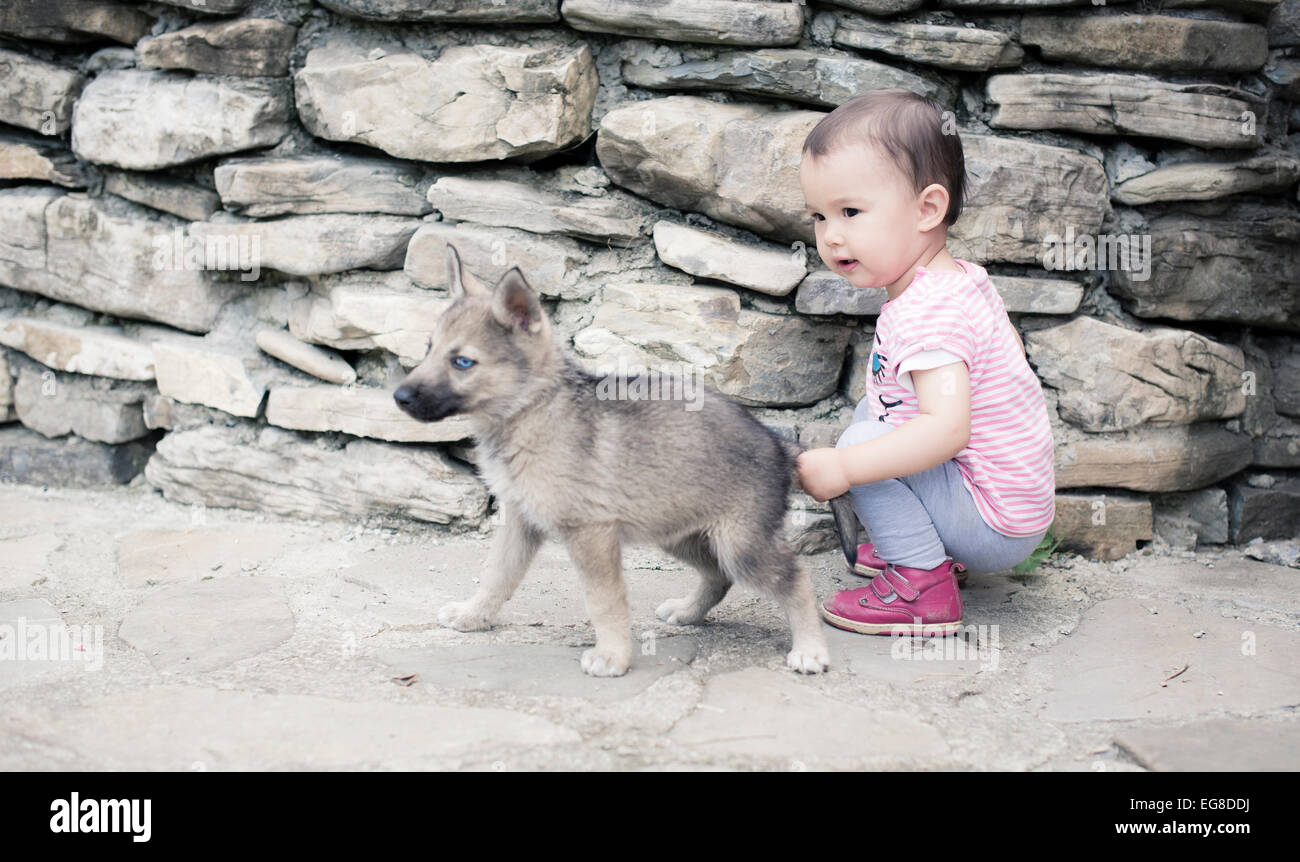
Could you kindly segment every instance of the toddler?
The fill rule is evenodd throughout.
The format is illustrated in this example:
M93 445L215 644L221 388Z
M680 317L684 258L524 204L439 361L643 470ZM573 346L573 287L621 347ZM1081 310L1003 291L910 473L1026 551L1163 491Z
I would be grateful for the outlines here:
M946 249L947 231L961 213L965 181L964 155L957 134L945 134L938 105L904 90L882 90L856 96L823 118L804 142L800 179L822 261L856 288L887 291L875 328L866 392L835 448L810 449L798 457L799 485L818 501L848 492L872 542L859 546L857 572L874 576L867 587L840 592L823 601L822 614L833 626L868 634L932 635L957 633L963 620L957 572L1000 571L1022 562L1037 547L1055 517L1054 447L1041 387L999 295L982 266L953 258Z

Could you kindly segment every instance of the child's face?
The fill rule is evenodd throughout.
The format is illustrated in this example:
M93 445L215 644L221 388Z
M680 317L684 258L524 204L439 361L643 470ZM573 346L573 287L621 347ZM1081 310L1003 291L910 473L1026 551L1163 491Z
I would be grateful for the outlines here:
M820 157L804 156L799 176L807 207L814 223L818 252L828 267L857 287L890 287L905 276L924 250L924 237L917 226L920 216L918 197L896 166L888 158L861 145L845 145Z

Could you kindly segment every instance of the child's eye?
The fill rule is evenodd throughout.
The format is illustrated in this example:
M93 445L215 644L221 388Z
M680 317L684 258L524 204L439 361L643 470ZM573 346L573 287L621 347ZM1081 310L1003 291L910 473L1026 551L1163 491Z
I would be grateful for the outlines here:
M843 212L845 213L846 217L850 218L857 214L859 210L855 208L844 208Z
M818 221L824 218L818 213L813 213L811 216L812 221Z

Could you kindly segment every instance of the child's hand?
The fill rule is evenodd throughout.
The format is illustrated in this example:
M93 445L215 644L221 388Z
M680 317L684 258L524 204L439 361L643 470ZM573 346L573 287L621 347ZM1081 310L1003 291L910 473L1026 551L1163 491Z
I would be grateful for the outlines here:
M797 457L797 474L798 482L803 491L818 501L824 501L841 495L849 491L850 485L841 462L839 450L832 448L809 449Z

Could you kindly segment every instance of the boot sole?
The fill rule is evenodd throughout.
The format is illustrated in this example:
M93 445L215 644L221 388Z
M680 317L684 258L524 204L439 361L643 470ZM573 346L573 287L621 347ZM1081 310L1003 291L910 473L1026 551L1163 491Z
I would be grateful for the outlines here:
M954 622L923 624L909 624L893 623L875 624L865 623L841 617L831 612L823 605L819 603L819 609L823 618L834 627L863 634L892 635L922 637L945 636L958 634L962 625L961 619Z

